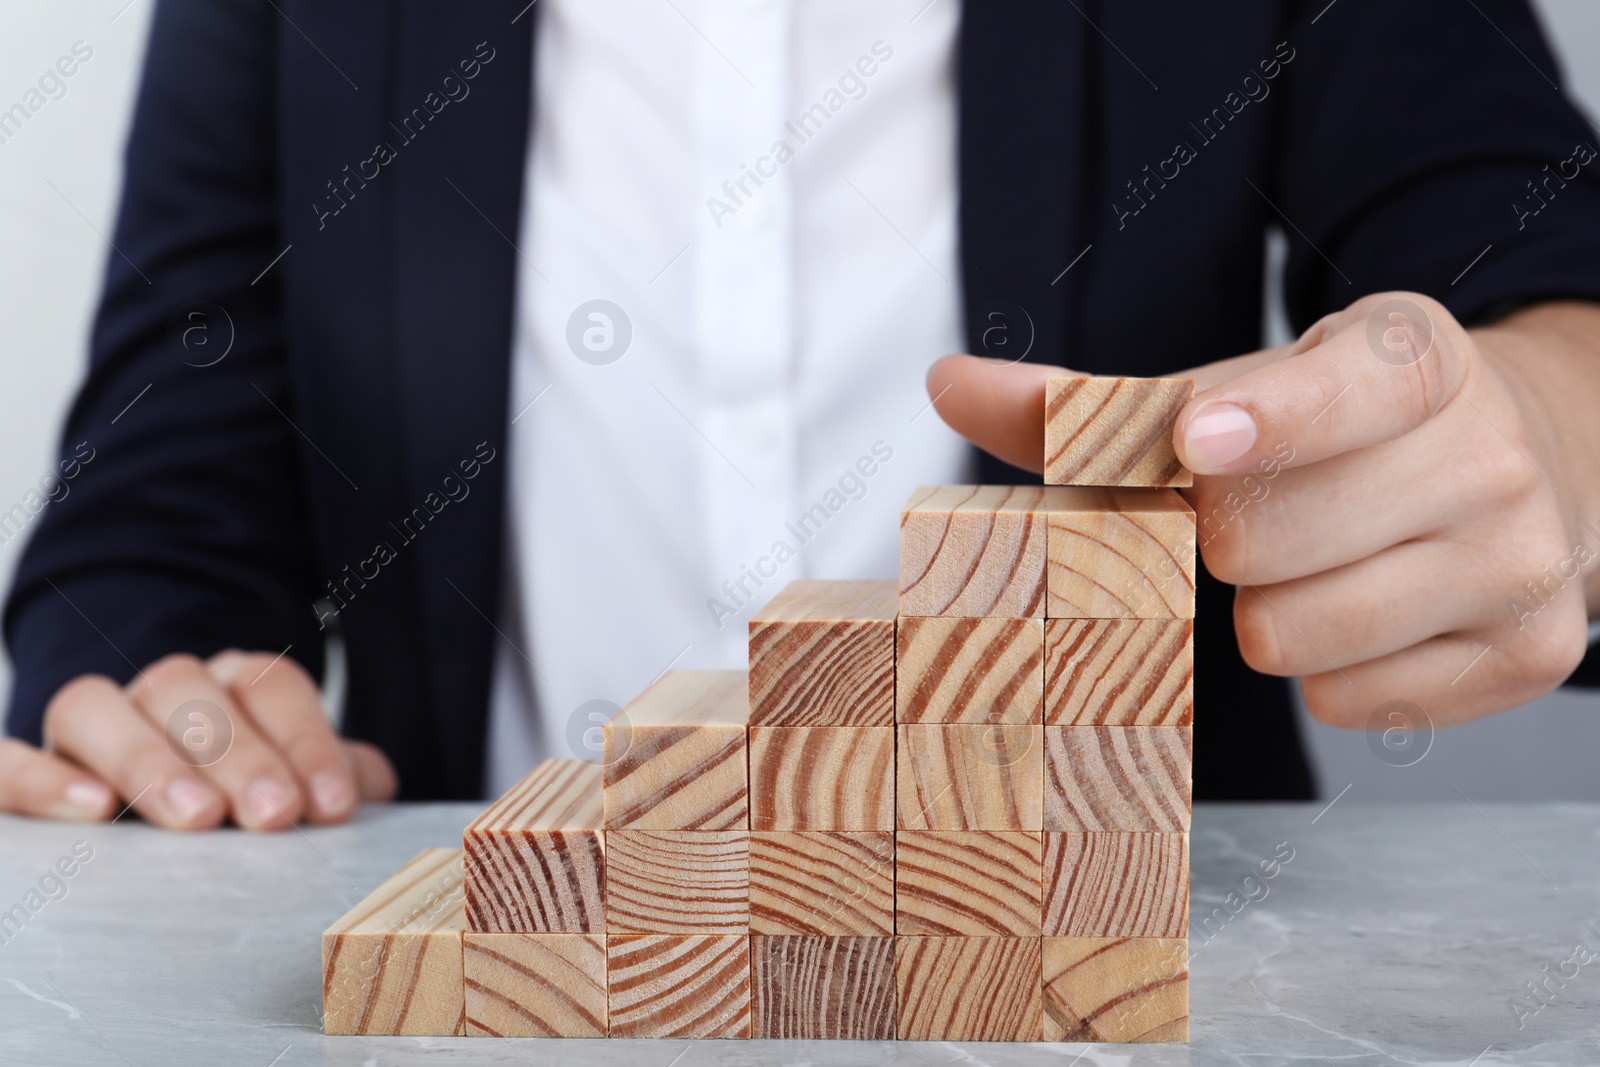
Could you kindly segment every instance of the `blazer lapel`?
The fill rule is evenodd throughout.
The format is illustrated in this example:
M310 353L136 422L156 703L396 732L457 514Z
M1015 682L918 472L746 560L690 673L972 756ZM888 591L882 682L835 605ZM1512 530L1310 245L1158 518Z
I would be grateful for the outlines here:
M394 458L404 469L410 505L429 519L402 550L414 554L430 671L428 700L437 711L437 750L449 783L464 796L480 790L500 569L507 466L507 390L519 255L517 248L530 107L535 12L518 3L440 3L411 0L401 7L399 54L390 91L398 166L390 224L397 377L405 454ZM461 461L480 464L478 477L465 479Z

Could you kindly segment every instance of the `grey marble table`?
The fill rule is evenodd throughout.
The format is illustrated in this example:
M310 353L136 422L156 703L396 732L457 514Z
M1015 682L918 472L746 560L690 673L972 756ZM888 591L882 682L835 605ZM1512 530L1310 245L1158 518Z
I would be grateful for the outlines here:
M1574 805L1365 807L1345 797L1331 806L1199 806L1193 829L1192 1043L1188 1046L879 1044L816 1042L655 1042L323 1037L319 1018L319 935L326 925L422 846L453 844L476 805L404 805L366 809L351 826L254 836L231 832L181 837L133 822L90 827L0 819L0 908L44 902L21 929L0 931L0 1065L338 1064L608 1064L649 1067L749 1064L1097 1064L1587 1064L1600 1064L1600 807ZM66 857L72 878L45 878ZM1536 1002L1527 984L1541 982L1545 991Z

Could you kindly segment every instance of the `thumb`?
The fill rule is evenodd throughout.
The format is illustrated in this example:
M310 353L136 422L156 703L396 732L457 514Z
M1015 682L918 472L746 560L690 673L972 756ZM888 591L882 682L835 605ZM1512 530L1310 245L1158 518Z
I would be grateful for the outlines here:
M1082 377L1081 373L1054 366L994 360L966 355L950 355L936 362L928 372L927 387L935 410L952 429L985 451L1010 464L1036 473L1044 470L1045 387L1049 378Z
M1362 299L1344 311L1323 319L1284 354L1258 353L1264 359L1221 381L1197 372L1202 388L1175 420L1174 443L1179 460L1198 476L1241 472L1285 442L1293 447L1298 466L1401 437L1427 421L1460 389L1471 341L1443 306L1420 294L1385 293Z

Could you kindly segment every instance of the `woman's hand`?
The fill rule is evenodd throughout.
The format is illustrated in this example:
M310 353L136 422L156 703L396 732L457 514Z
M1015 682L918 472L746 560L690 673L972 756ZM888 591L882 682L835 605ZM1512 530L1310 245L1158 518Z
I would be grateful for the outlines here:
M360 801L392 799L398 785L392 765L374 745L339 738L324 713L315 683L293 659L268 653L225 651L204 662L189 655L171 655L148 667L125 688L102 676L83 675L59 689L45 711L43 750L13 739L0 740L0 811L53 818L99 821L111 818L128 803L150 823L170 829L211 829L227 820L251 830L278 830L298 822L331 823L347 821Z
M1233 616L1244 660L1262 673L1301 677L1307 706L1323 722L1363 728L1375 708L1395 699L1414 702L1442 726L1517 706L1560 685L1587 648L1586 598L1600 550L1593 485L1600 425L1600 310L1588 304L1544 304L1483 330L1467 331L1439 303L1418 294L1384 292L1319 321L1295 343L1172 375L1197 379L1197 393L1175 422L1177 456L1197 475L1185 495L1196 510L1198 547L1211 574L1238 587ZM1044 382L1068 370L953 356L932 368L928 387L942 416L957 431L1004 460L1036 471L1042 468Z

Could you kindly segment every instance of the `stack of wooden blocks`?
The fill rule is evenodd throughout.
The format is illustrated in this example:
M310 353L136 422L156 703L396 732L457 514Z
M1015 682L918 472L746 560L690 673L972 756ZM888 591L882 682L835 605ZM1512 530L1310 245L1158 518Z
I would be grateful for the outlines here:
M900 581L794 581L750 621L749 672L669 671L606 725L603 764L546 760L465 830L463 851L428 850L329 930L323 942L327 1032L558 1036L1127 1041L1186 1041L1194 514L1171 487L1189 483L1171 450L1172 420L1194 389L1188 381L1062 378L1048 385L1045 487L943 487L917 490L902 512Z

